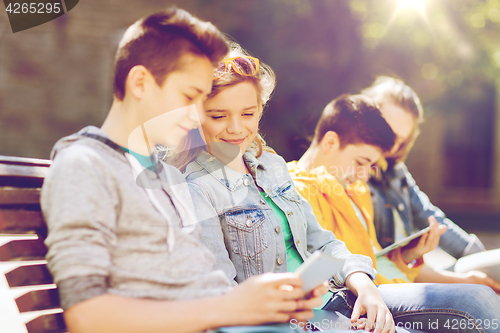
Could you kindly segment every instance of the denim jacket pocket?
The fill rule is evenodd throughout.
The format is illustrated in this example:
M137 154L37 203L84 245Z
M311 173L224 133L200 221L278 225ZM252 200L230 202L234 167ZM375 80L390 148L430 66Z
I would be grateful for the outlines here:
M297 203L300 203L300 198L298 194L294 189L291 183L289 182L288 182L278 188L277 193L280 196L284 199Z
M232 252L242 256L252 258L264 251L268 246L266 229L263 225L266 220L264 212L261 208L249 208L234 209L224 213L228 228L228 233Z

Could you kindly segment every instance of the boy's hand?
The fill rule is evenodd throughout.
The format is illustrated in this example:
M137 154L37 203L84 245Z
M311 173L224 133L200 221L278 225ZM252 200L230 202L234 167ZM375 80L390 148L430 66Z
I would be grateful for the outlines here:
M227 315L235 320L234 325L255 325L267 323L287 322L293 318L302 321L311 318L313 315L312 308L321 304L321 302L316 294L324 291L324 287L319 287L314 290L313 296L307 298L302 288L303 281L297 274L291 273L267 273L260 275L251 277L239 285L233 290L224 296L224 301L227 307Z
M351 317L351 323L359 329L363 329L379 333L395 333L395 324L392 316L377 288L365 273L356 272L348 276L346 283L349 289L357 295L357 299L354 305ZM366 313L367 318L360 319L360 316Z
M311 309L320 306L323 302L322 296L327 293L329 289L329 285L327 281L326 280L323 284L317 287L306 295L305 299L307 300L306 303L310 305L309 308Z
M404 261L408 264L417 259L421 257L425 254L433 250L438 246L441 235L447 231L447 227L444 225L439 225L435 217L431 215L428 219L430 227L429 232L428 232L417 239L412 241L401 249L401 254Z
M329 286L327 280L325 282L304 296L306 297L302 300L297 300L298 306L297 311L291 315L291 319L296 319L298 323L302 323L304 328L306 327L307 319L313 318L314 314L313 309L322 305L323 303L323 299L321 296L328 292Z

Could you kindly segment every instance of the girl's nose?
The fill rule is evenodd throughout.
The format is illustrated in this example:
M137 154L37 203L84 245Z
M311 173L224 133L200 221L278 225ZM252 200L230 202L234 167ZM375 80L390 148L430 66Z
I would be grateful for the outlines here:
M232 117L228 126L226 129L228 133L233 134L237 134L241 133L241 129L242 127L239 121L238 117Z

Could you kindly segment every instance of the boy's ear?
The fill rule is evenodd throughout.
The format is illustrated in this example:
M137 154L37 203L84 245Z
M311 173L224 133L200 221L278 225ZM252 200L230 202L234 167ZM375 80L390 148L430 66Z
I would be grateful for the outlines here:
M340 141L337 133L333 131L330 131L326 132L323 138L320 143L321 146L324 152L326 153L332 150L333 149L339 149L340 147Z
M144 66L140 65L135 65L129 72L126 81L126 94L129 93L136 98L140 99L144 97L146 89L147 81L151 79L152 77L150 73Z

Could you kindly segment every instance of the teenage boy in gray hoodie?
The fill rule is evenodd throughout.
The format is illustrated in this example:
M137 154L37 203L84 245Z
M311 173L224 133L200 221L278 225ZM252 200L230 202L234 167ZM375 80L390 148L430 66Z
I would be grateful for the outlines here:
M48 266L58 286L66 323L71 332L149 332L193 332L222 326L255 325L271 322L286 322L293 318L301 320L311 317L313 308L321 303L320 294L326 292L326 287L318 287L312 295L306 296L301 287L302 280L294 274L269 274L253 278L233 289L224 273L213 270L214 256L198 242L199 232L183 177L175 168L157 161L151 149L157 145L176 146L189 130L198 126L204 117L202 102L210 92L214 66L228 51L226 39L212 24L201 21L182 10L172 8L141 19L129 27L119 45L115 63L114 98L109 114L101 128L90 126L58 141L52 152L53 164L42 188L41 205L49 230L46 241Z

